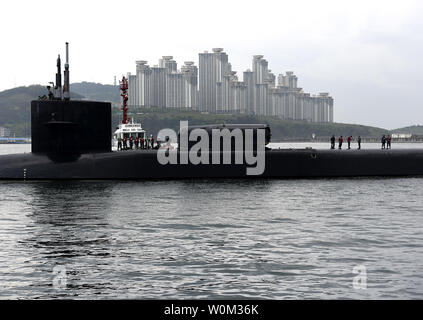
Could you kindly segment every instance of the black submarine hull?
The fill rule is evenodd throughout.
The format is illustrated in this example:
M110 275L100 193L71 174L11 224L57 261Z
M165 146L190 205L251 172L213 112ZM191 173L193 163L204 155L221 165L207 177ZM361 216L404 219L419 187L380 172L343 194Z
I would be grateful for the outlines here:
M161 164L158 159L157 150L132 150L115 152L111 152L111 104L104 102L69 100L37 100L31 102L31 136L32 140L31 153L0 156L0 179L33 180L46 179L50 180L77 179L179 179L212 178L302 178L325 177L386 176L406 176L423 175L423 150L326 150L304 149L268 149L264 147L270 142L271 133L268 125L233 125L227 124L196 127L187 127L179 133L187 134L183 141L197 129L203 129L207 136L213 136L213 129L228 130L233 133L239 129L247 137L246 130L253 130L252 142L253 150L264 150L264 159L260 156L256 164L249 158L253 165L235 164L235 148L225 151L220 149L218 157L223 160L223 153L231 153L231 164L189 164ZM259 129L264 135L263 148L257 148ZM179 158L186 155L178 150L171 150ZM258 167L256 171L257 175L251 175L251 168ZM210 152L206 157L212 163L213 156ZM187 139L192 143L196 144L195 140Z
M0 180L39 180L110 179L114 180L123 179L145 180L150 179L185 179L208 178L306 178L329 177L390 176L416 176L423 175L423 150L415 149L393 150L327 150L305 149L274 149L265 151L265 167L263 173L259 175L247 175L247 167L255 167L244 164L171 164L161 165L157 159L157 150L139 150L99 153L90 153L75 155L29 153L0 156Z

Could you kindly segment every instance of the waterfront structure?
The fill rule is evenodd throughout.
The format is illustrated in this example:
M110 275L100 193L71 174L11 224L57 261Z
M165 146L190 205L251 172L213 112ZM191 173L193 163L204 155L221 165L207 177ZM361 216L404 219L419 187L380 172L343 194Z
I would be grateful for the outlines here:
M129 107L149 107L187 109L210 113L239 113L279 117L283 119L302 120L313 122L333 122L333 99L326 91L317 95L304 92L302 88L298 87L298 78L293 71L288 71L277 76L269 69L267 60L261 55L254 55L252 61L252 70L244 70L242 81L238 79L237 72L233 71L227 55L222 48L213 48L211 52L206 51L199 54L199 63L197 68L192 61L185 62L179 71L173 56L162 56L157 66L150 67L145 60L136 61L136 75L128 74L129 90Z
M12 132L8 129L3 127L0 127L0 137L10 137L11 133Z

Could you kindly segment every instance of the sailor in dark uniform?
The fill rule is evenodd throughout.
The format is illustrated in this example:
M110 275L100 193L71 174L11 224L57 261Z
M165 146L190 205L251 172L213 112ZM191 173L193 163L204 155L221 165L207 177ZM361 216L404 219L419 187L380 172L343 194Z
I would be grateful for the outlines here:
M335 136L333 135L330 140L331 140L331 149L335 149Z
M349 136L347 137L348 149L351 149L350 145L351 145L352 136Z

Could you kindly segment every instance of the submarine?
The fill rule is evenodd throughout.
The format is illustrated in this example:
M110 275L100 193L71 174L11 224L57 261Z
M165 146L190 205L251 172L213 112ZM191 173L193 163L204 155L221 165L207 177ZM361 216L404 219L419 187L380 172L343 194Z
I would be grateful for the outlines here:
M69 80L69 64L68 43L66 43L66 58L63 89L61 85L61 63L59 55L57 62L56 84L47 87L48 95L31 102L31 153L0 155L0 180L52 180L131 179L136 180L159 179L204 179L227 178L264 179L352 177L375 176L387 177L398 176L423 176L423 150L416 149L352 150L288 149L271 149L267 147L271 140L271 131L269 126L264 124L230 124L199 126L183 126L177 134L178 147L173 150L164 146L158 149L118 151L112 151L112 128L111 103L94 101L74 100L70 99ZM229 134L229 147L224 149L224 142L215 144L214 133L224 132ZM127 94L123 92L123 110L127 110L126 106ZM239 140L244 148L235 148L237 135ZM218 142L222 142L223 136L218 137Z

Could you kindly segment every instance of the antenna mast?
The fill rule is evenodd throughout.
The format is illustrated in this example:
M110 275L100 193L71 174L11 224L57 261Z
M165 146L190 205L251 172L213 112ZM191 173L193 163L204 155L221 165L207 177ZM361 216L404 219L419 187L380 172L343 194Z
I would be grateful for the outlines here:
M69 74L69 59L68 42L66 42L66 60L64 74L64 79L63 96L64 100L68 100L70 99Z
M54 88L55 93L54 96L56 100L61 100L62 98L62 90L61 67L61 62L60 55L58 55L57 62L57 68L56 79L56 83Z
M128 118L127 120L127 115L128 107L127 109L128 93L127 94L128 87L128 83L127 79L123 76L122 81L118 82L120 83L120 90L122 91L121 96L123 100L122 104L122 108L123 114L122 124L127 124Z

